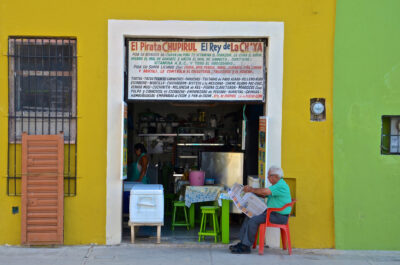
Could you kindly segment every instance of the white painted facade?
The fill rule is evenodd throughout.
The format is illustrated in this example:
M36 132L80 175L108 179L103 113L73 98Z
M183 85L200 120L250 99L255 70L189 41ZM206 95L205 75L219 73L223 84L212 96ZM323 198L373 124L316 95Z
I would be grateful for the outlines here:
M191 38L268 38L267 63L267 85L265 110L268 120L266 165L281 165L282 103L283 77L283 56L284 22L228 22L206 21L151 21L129 20L108 20L108 83L107 112L107 182L106 243L110 245L121 243L122 235L122 171L123 159L122 155L123 145L123 104L125 53L124 41L126 37L138 38L142 37ZM267 231L267 244L272 247L279 247L280 235L278 230L274 229Z

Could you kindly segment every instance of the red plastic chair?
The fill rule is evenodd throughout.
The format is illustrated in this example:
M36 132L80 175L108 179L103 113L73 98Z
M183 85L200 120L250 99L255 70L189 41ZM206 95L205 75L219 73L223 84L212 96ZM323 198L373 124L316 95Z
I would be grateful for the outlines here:
M266 219L266 223L260 224L255 240L253 244L253 249L256 248L258 235L260 235L259 242L259 255L263 255L264 253L264 244L266 227L271 227L280 228L281 234L282 245L284 250L288 249L289 255L292 253L290 237L289 226L289 218L287 224L281 225L283 224L275 224L270 222L269 220L271 212L276 212L281 211L286 208L291 206L293 210L293 206L296 201L294 198L291 203L286 204L281 208L268 208L267 210ZM289 216L290 218L290 213Z

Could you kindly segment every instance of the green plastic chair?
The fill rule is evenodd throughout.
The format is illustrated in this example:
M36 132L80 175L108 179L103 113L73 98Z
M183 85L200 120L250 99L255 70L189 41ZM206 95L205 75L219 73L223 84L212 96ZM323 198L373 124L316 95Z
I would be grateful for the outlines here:
M189 229L189 223L186 209L185 202L183 201L174 201L173 206L172 226L172 231L174 231L174 227L177 226L186 226L188 231ZM182 207L184 212L185 221L176 221L176 213L178 208Z
M199 238L198 239L199 242L204 239L205 236L214 236L216 244L220 239L221 241L221 232L218 218L218 214L220 207L218 206L202 206L201 209L202 217L201 219L200 230L198 233ZM212 223L213 230L207 230L207 218L208 220L209 218Z

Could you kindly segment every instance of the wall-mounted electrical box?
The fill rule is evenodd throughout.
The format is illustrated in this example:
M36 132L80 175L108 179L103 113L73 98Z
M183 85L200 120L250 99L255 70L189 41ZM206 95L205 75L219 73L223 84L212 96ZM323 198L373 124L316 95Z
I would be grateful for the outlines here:
M310 101L310 120L313 121L325 121L326 119L326 115L325 98L311 98Z

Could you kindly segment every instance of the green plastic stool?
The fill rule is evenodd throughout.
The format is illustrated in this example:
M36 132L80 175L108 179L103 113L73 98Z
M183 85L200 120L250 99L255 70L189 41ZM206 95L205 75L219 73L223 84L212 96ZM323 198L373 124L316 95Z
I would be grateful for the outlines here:
M174 231L174 227L177 226L186 226L188 231L189 229L189 223L188 219L187 214L185 203L184 201L174 201L173 206L172 226L172 231ZM178 207L182 207L184 211L185 221L181 221L177 222L175 221L176 217L177 208L180 208Z
M200 231L198 233L199 236L198 241L200 242L202 238L204 241L204 236L214 236L215 238L215 242L219 242L217 241L221 239L221 234L219 222L218 217L217 219L219 208L221 207L215 206L202 206L201 209L202 215L200 227ZM207 217L210 217L213 225L213 230L206 230L207 222Z

